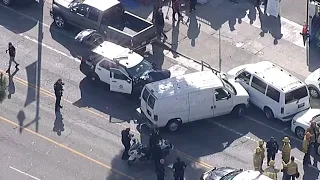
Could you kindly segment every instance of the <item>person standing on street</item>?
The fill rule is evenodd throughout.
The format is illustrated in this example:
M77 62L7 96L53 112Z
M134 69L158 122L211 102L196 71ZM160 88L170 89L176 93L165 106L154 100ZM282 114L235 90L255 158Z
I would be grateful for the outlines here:
M189 0L189 3L190 13L194 10L196 10L196 7L195 9L197 2L197 0Z
M184 180L184 175L185 169L187 166L185 162L180 160L179 156L178 158L177 156L176 161L173 165L174 175L175 180Z
M10 71L12 62L13 62L17 65L15 66L17 70L19 65L15 60L16 50L14 46L13 46L11 42L9 42L8 45L8 50L7 48L6 53L9 52L10 59L9 60L9 66L6 72L9 73Z
M282 159L286 164L289 163L290 159L291 150L290 139L288 137L284 137L283 141L282 154Z
M157 180L164 180L165 174L164 159L160 159L160 161L156 164L158 164L156 168Z
M261 140L259 142L259 147L261 151L260 156L261 154L261 169L262 171L263 162L265 157L265 153L264 142L265 141Z
M180 0L172 0L172 4L173 14L172 13L173 18L172 16L173 21L176 21L175 16L177 13L178 15L178 19L182 19L183 17L180 12Z
M310 164L310 154L309 150L310 144L311 135L310 132L306 132L306 133L303 140L302 151L304 153L303 164Z
M271 160L270 163L270 164L265 170L265 174L270 178L273 180L277 180L277 175L280 171L279 169L275 168L275 161Z
M276 154L278 151L279 147L277 141L275 141L274 137L271 137L269 141L268 140L266 144L267 152L267 164L269 167L269 163L272 158L273 162L275 159Z
M310 143L309 146L314 148L314 150L316 153L317 155L318 153L318 145L317 141L319 136L319 129L318 125L314 122L312 122L310 126L307 130L307 133L308 131L311 135L310 139ZM311 148L308 149L311 150Z
M123 153L122 156L122 160L127 160L129 156L128 153L131 144L130 143L131 139L130 128L126 128L125 130L122 130L121 135L121 141L124 147L125 148Z
M292 155L291 158L291 162L287 164L285 162L283 165L286 172L287 173L284 173L285 178L283 179L288 180L296 180L294 179L299 178L300 174L298 171L298 166L296 162L295 163L295 159Z
M162 8L159 8L157 14L156 12L155 21L155 25L157 30L158 36L158 37L160 40L163 35L165 41L167 38L166 34L164 32L164 19L163 15Z
M63 83L61 78L59 79L58 79L54 85L54 90L56 99L55 106L55 111L58 112L61 107L62 109L61 103L60 105L61 101L61 100L63 92L63 87L64 83Z
M253 155L253 160L254 170L257 171L261 172L262 170L261 163L262 165L261 160L262 162L261 155L261 150L258 146L255 150L255 151Z

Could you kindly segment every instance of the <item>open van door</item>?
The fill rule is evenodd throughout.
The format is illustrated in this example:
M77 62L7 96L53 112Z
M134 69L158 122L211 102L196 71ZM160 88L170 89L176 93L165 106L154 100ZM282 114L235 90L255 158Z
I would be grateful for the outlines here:
M110 68L110 91L119 92L129 94L131 94L132 90L132 82L131 78L130 78L125 75L118 69Z

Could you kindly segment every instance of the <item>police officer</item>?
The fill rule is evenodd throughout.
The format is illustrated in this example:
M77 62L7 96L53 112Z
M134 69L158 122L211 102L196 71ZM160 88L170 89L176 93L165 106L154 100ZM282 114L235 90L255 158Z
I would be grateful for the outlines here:
M269 141L268 140L266 144L267 152L267 164L269 167L269 163L272 158L273 162L275 159L276 154L278 151L279 147L277 141L273 138L275 137L271 137Z
M253 161L254 169L255 171L259 171L261 172L262 170L261 163L262 165L261 160L262 162L261 155L261 149L258 147L257 147L254 152L253 157Z
M306 132L306 133L303 140L302 151L305 155L304 154L303 163L305 164L309 164L310 162L310 150L309 152L310 142L311 136L310 132Z
M61 104L60 104L63 91L63 87L64 83L63 83L61 78L59 79L58 79L54 85L54 90L56 99L55 106L55 110L56 112L59 111L60 108L62 108Z
M277 174L278 174L280 170L276 168L275 167L275 163L272 159L270 162L270 164L265 170L265 174L270 178L273 180L277 180Z
M260 153L261 157L261 170L262 168L263 162L265 157L265 153L264 142L263 140L260 140L258 146L259 144L259 147L261 151Z
M318 152L318 145L317 141L320 133L319 132L319 128L315 122L312 122L310 126L307 130L307 133L308 131L311 135L310 140L310 146L314 148L316 153ZM311 150L310 148L309 150Z
M158 164L156 167L157 180L164 180L165 174L164 159L160 159Z
M291 151L290 139L288 137L284 137L283 142L282 155L282 159L285 163L289 163Z
M299 178L300 175L298 171L298 166L296 162L295 163L295 159L292 155L291 157L291 162L288 164L284 163L284 165L285 173L284 173L286 177L285 179L288 180L296 180L294 179Z
M183 160L182 162L178 156L176 159L176 161L173 165L174 172L174 176L175 180L184 180L184 173L185 169L187 166Z
M151 149L154 148L157 144L158 146L159 141L161 138L161 137L158 130L154 129L151 134L149 138L149 146Z
M125 149L124 150L124 151L122 155L122 160L127 160L129 156L128 153L131 144L130 143L132 134L131 136L130 132L130 128L126 128L125 130L122 130L121 135L121 141Z

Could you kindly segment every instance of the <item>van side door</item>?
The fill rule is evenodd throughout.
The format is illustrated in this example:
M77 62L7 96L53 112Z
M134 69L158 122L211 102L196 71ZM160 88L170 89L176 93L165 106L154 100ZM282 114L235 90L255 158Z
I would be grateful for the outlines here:
M128 77L118 69L114 68L110 68L110 91L125 93L127 94L131 94L132 90L132 79Z
M205 90L200 90L196 92L189 93L189 122L206 118L213 117L213 101L209 97L213 95L212 89L207 89Z
M252 77L252 78L250 90L250 101L255 105L261 109L263 109L267 98L265 94L266 92L267 84L260 79L255 76Z
M214 112L213 110L214 116L218 116L230 113L232 111L233 107L233 101L231 93L224 88L218 88L214 90Z

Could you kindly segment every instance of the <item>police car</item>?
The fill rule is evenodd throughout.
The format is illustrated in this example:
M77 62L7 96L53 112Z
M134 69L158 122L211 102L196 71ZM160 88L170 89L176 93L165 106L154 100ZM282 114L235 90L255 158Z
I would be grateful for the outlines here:
M101 81L109 85L110 85L110 91L119 92L127 94L140 94L144 85L148 83L165 79L170 77L171 74L169 70L164 70L156 69L153 64L146 60L143 56L128 49L108 41L104 41L100 35L96 33L90 33L90 36L86 36L87 30L86 33L79 33L75 39L83 45L91 49L88 51L83 50L78 57L81 59L80 70L83 73L93 81Z
M270 178L264 175L257 171L237 169L229 167L222 167L218 168L215 168L204 173L202 175L200 178L200 180L271 180Z

